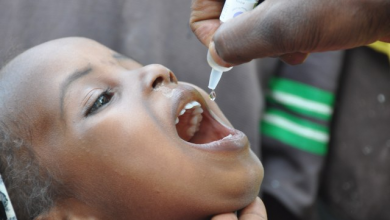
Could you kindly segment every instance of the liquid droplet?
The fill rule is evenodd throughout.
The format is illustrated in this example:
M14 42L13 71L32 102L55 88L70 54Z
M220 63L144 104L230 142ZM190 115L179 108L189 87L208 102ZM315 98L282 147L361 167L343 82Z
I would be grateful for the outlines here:
M212 90L209 95L210 100L214 101L216 98L216 94L214 90Z

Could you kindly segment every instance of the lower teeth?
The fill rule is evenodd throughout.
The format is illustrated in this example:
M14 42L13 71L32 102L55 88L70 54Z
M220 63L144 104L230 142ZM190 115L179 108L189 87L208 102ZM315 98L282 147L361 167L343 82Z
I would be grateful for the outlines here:
M227 135L227 136L222 139L224 139L232 137L232 135L231 134Z

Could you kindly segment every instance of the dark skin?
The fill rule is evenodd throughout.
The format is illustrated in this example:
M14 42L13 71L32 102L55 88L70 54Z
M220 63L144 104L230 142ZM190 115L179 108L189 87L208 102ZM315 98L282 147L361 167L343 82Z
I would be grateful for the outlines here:
M239 220L251 219L257 220L266 218L264 205L257 196L263 175L263 169L259 160L250 149L246 135L234 129L215 103L207 98L207 93L194 85L178 82L174 74L167 68L157 64L144 66L111 50L96 42L85 38L63 38L39 45L21 54L7 65L4 70L5 74L0 83L8 89L0 97L7 107L1 106L0 114L11 115L22 121L28 132L18 134L31 142L40 164L49 170L61 183L53 206L47 213L43 213L36 219L189 219L197 220L214 218L218 220L238 219L231 212L242 209ZM196 133L189 133L195 109L179 116L185 105L196 101L202 109L203 118ZM181 123L175 123L175 118L180 118Z
M252 11L239 16L221 25L219 20L219 16L224 4L224 0L193 0L190 21L190 25L194 33L203 44L210 49L211 54L215 61L223 66L230 66L245 63L257 58L270 57L279 57L285 62L293 65L302 63L311 52L318 52L347 49L369 44L378 40L390 43L390 0L332 0L328 1L318 0L266 0Z

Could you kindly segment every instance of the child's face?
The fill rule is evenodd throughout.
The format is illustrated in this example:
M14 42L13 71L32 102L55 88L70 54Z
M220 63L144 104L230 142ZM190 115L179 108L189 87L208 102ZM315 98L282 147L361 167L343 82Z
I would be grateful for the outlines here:
M4 79L16 86L10 86L13 96L11 103L15 105L14 113L31 126L29 136L41 162L63 182L65 187L76 199L112 216L119 213L132 213L132 217L152 215L158 213L162 216L199 215L235 210L247 205L257 195L263 174L260 162L250 150L246 135L232 128L215 103L209 100L206 93L198 88L184 83L178 83L174 75L166 68L160 65L143 66L93 41L77 38L68 38L49 42L26 52L11 63L10 68L19 69ZM186 104L195 101L201 105L187 110L183 115L179 116ZM174 125L178 117L179 123Z

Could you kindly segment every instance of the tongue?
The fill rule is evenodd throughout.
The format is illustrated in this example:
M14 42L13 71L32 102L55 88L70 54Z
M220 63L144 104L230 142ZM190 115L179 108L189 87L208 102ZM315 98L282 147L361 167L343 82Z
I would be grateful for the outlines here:
M206 113L202 114L197 113L192 109L188 109L183 115L179 116L179 121L176 125L177 132L180 138L188 142L199 144L204 144L220 140L229 135L230 135L230 130L222 125L214 119L211 115Z
M204 144L220 140L229 135L231 135L229 131L226 127L223 126L208 115L204 115L203 119L199 128L199 131L191 138L189 142L197 144Z

